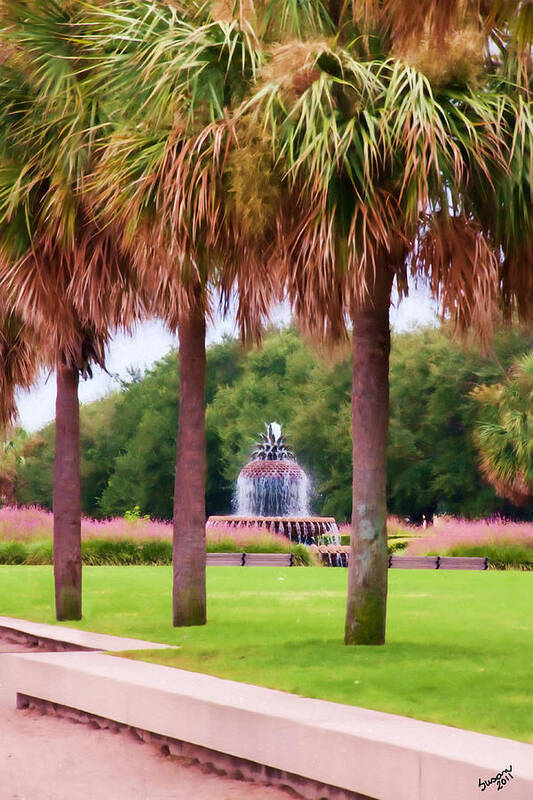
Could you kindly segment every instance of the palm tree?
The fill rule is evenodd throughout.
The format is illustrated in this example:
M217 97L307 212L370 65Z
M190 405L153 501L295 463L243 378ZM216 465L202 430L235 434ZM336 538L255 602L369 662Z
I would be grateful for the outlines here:
M203 11L191 8L191 17L179 16L173 7L162 3L139 4L120 0L93 11L78 34L95 49L93 57L100 62L108 95L121 113L113 116L113 133L104 144L94 178L104 217L118 222L124 233L124 247L131 251L146 284L151 287L152 308L179 336L180 401L174 500L174 541L173 622L175 626L206 623L205 554L205 331L216 291L226 307L232 302L233 288L238 286L238 319L244 341L258 338L276 287L271 275L261 263L251 281L254 252L246 269L229 257L237 231L232 225L231 203L220 177L219 164L225 161L232 135L225 117L230 95L237 94L255 68L253 46L240 31L226 31L214 25L196 40L191 22ZM202 50L206 58L200 73L189 80L188 69Z
M509 499L517 505L523 505L533 498L533 352L516 359L504 382L488 386L484 385L475 388L471 394L480 405L480 416L474 435L479 454L479 465L482 474L500 495Z
M292 41L273 45L268 73L250 95L245 112L266 130L277 168L282 165L293 194L294 219L285 261L288 291L300 320L312 333L338 339L344 335L346 316L350 321L353 351L352 427L353 437L353 526L345 633L346 644L382 644L385 640L387 577L386 522L386 453L388 418L389 307L394 279L400 295L406 292L408 272L427 276L431 290L459 329L473 328L487 340L500 302L526 316L532 313L522 302L521 293L531 296L533 288L530 261L519 264L517 254L532 241L530 200L531 108L528 86L520 83L518 67L528 69L504 30L465 3L448 5L427 3L423 37L410 25L405 3L370 3L360 16L338 15L336 9L298 52ZM440 40L438 65L432 55L436 40ZM524 221L519 233L507 217Z
M16 1L0 5L0 35L5 55L0 70L0 279L5 293L21 318L38 332L44 360L57 371L56 440L54 482L54 566L57 619L77 619L81 617L81 530L78 377L91 377L92 364L104 365L104 353L110 330L117 325L126 325L136 317L138 306L128 262L118 248L112 230L102 230L95 222L85 187L85 175L90 168L96 130L102 119L97 95L83 92L89 76L80 70L81 54L66 36L77 15L75 4L59 5L51 0L38 3Z
M501 307L531 320L533 292L531 209L531 115L528 7L518 2L490 4L426 0L422 5L393 0L358 3L274 0L261 4L216 1L181 11L176 6L152 0L137 10L128 0L114 0L98 13L106 34L93 36L101 58L106 52L121 98L127 85L137 124L129 138L155 136L143 149L148 166L139 173L123 148L119 130L117 156L122 171L121 190L131 197L125 206L141 224L146 219L147 195L138 186L163 186L155 238L164 251L180 254L181 263L201 263L196 254L208 251L219 258L222 277L240 275L239 288L258 286L264 274L279 276L302 326L313 336L330 341L353 337L353 528L345 634L346 644L384 643L387 587L386 524L386 450L388 419L389 308L394 280L401 295L406 293L408 274L425 276L434 295L459 329L472 328L487 341L493 320ZM162 145L158 126L163 126L166 159L154 153Z

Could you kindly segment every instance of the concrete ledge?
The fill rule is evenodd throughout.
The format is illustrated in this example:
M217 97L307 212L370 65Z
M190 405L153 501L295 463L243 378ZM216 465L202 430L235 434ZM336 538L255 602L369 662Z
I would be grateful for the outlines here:
M126 650L151 649L173 649L172 645L96 633L60 626L32 622L26 620L0 616L0 629L15 634L22 634L44 643L48 642L67 646L71 649L98 651L117 652Z
M479 779L488 781L511 764L513 777L505 786L504 800L531 800L533 796L533 747L526 744L355 707L316 700L172 668L99 654L78 652L14 655L2 656L1 679L13 693L46 700L136 728L261 764L379 800L467 800L480 797Z

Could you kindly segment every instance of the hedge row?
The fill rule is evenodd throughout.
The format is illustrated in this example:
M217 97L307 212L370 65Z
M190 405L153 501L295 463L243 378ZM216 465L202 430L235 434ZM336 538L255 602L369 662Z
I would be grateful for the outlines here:
M139 541L128 539L96 539L82 540L82 563L88 566L119 565L168 565L172 563L172 543L167 540L154 539ZM0 565L48 565L53 563L53 547L51 539L39 541L21 542L0 541ZM304 545L291 545L287 542L286 552L293 552L296 565L309 566L313 564L313 557ZM229 539L213 544L208 542L208 552L240 552L240 548ZM265 548L264 543L259 552L284 552L278 547ZM254 552L254 547L247 547L246 552Z

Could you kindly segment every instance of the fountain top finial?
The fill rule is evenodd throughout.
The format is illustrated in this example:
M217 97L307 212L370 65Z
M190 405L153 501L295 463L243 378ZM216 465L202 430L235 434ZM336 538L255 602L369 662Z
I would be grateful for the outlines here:
M273 461L289 459L295 460L294 453L286 447L286 440L281 431L281 425L275 421L270 423L265 423L266 433L259 434L260 440L255 444L255 448L252 454L252 459Z

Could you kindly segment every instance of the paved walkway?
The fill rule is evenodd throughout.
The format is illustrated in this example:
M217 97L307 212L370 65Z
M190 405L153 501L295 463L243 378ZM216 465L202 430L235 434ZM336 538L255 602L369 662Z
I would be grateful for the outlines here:
M289 794L280 789L260 786L207 773L200 767L161 755L154 746L141 743L123 734L114 734L105 730L94 730L84 725L26 710L14 710L14 697L8 696L2 682L2 654L0 657L0 800L288 800ZM0 639L0 653L25 651L29 649L22 645L8 643Z

